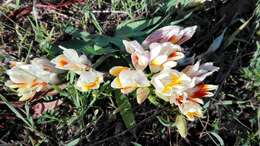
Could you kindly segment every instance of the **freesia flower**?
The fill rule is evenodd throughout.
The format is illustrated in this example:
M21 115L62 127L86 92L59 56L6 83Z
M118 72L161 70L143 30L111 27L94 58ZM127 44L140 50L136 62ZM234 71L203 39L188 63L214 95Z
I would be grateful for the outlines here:
M76 87L80 90L84 92L87 91L95 89L98 89L99 88L101 83L104 81L103 78L103 73L98 72L98 71L91 70L89 71L83 72L81 73L79 78L77 82L76 83Z
M199 60L196 64L187 66L187 67L182 70L182 72L189 76L190 77L194 80L195 84L197 84L201 82L207 77L214 73L214 72L219 70L219 67L214 66L212 62L209 62L202 64L201 65Z
M34 58L34 59L30 61L32 65L41 66L39 67L43 68L43 70L56 73L60 72L61 71L56 68L55 67L47 58Z
M173 69L166 69L168 70L163 70L159 73L155 74L152 78L151 82L152 84L155 88L156 92L161 96L158 97L170 97L176 94L177 93L184 91L189 88L193 87L194 85L190 77L189 77L183 73Z
M119 66L115 66L117 67L113 67L109 72L113 75L116 75L116 78L112 81L111 86L113 88L117 89L121 89L121 91L123 94L127 94L132 92L133 91L137 88L142 87L146 87L150 86L150 82L148 80L146 76L143 72L144 71L138 70L132 70L128 69L125 67Z
M33 98L33 97L36 93L40 91L48 88L50 82L52 85L58 81L56 73L53 73L45 70L39 66L31 64L19 64L18 66L14 66L14 67L6 71L6 72L9 76L10 80L8 80L5 85L11 88L17 89L18 95L19 96L21 96L20 101L24 101Z
M142 46L136 41L129 41L123 40L123 43L125 46L126 51L131 54L131 58L133 65L136 69L144 70L147 66L149 62L149 52L144 50Z
M163 43L153 43L149 46L150 48L150 62L149 66L151 71L153 72L157 72L164 69L168 69L176 66L177 64L177 62L176 61L184 57L184 54L182 53L182 49L179 45L175 45L171 43L167 42Z
M171 42L171 43L180 45L190 39L194 34L197 28L197 26L193 26L184 28L179 26L174 25L172 26L166 26L161 28L157 30L151 34L144 40L142 44L147 47L152 43L156 42L160 43L167 42Z
M186 90L185 93L186 91L187 100L195 102L202 104L204 103L202 99L204 97L210 97L214 95L215 94L210 91L216 90L219 87L215 85L205 84L200 84L192 88Z
M179 106L179 108L181 112L181 113L185 115L189 121L193 121L197 118L201 118L203 115L202 111L202 107L197 103L190 101L187 102Z
M55 64L55 67L59 69L65 70L69 70L74 72L78 74L79 74L89 69L90 69L91 63L89 59L84 55L79 56L77 52L75 50L71 49L67 49L63 47L59 46L63 49L63 54L58 56L52 60L51 59L51 63Z

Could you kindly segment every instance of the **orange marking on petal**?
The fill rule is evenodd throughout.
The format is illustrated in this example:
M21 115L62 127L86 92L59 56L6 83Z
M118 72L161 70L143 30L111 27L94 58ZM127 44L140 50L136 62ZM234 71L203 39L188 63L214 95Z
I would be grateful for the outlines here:
M173 36L169 39L170 42L174 44L178 42L179 41L178 37L176 37L175 35Z
M65 58L63 58L59 60L58 65L61 67L63 67L69 63L67 59Z
M168 59L172 58L177 56L177 52L175 51L171 53L168 57Z
M208 92L207 86L204 84L200 84L196 86L197 90L189 97L192 101L192 98L199 98L203 97L207 95L207 90Z
M137 62L139 59L138 55L134 54L133 54L132 58L134 62Z
M96 85L96 82L92 82L92 83L85 84L83 88L87 90L91 89L95 87L96 87L97 83Z
M44 82L36 82L35 79L32 83L32 87L39 86L40 86L44 87L48 85L48 83Z
M181 105L183 102L183 96L178 96L176 99L178 105Z
M94 88L98 85L100 81L98 77L94 82L86 83L88 84L83 85L83 89L85 90L89 90Z

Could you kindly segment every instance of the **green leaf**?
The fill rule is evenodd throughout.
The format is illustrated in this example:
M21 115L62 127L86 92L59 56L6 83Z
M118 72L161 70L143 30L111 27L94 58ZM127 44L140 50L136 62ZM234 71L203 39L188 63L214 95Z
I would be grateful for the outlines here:
M72 26L69 26L65 28L65 32L71 35L75 38L80 38L84 40L89 40L87 38L91 35L89 33L84 31L80 31L80 30Z
M115 94L116 102L120 112L120 114L123 120L126 127L129 128L133 127L136 124L134 115L132 109L131 105L128 99L128 97L127 97L118 91L115 91Z
M159 98L155 97L157 96L152 95L148 96L148 100L151 101L149 102L156 106L160 106L160 104L157 99Z
M156 117L161 124L166 127L175 127L176 126L175 123L168 120L167 120L161 116L156 116Z
M224 146L224 141L223 140L217 133L213 132L208 132L215 137L219 142L220 146Z
M75 146L80 142L80 138L77 138L69 142L66 146Z
M86 49L82 50L88 54L95 55L102 55L112 53L118 51L114 49L111 48L113 47L102 47L97 45L93 45L95 46L88 48L84 48Z
M69 49L83 50L84 49L93 46L88 42L87 42L83 40L73 39L68 41L67 41L60 44L62 46Z
M136 142L130 142L134 145L132 146L142 146L142 145Z
M183 17L183 18L173 21L169 24L174 25L175 25L180 23L189 18L193 13L193 11L190 12Z
M5 97L0 94L0 98L3 102L4 100L4 102L7 106L16 116L17 117L20 119L31 128L33 128L33 127L27 119L21 115L21 113L17 110L16 109L9 101L7 101Z
M236 37L242 30L246 28L246 27L250 22L253 18L254 16L255 15L252 16L245 22L234 32L232 33L224 44L224 48L223 46L224 50L226 48L233 43L233 42L236 38Z
M111 48L113 47L102 47L98 45L94 45L93 43L84 41L85 40L81 40L73 39L74 40L67 41L60 44L61 45L66 48L77 49L75 50L81 51L88 55L101 55L111 53L116 51L118 51Z
M158 23L161 18L162 17L157 17L150 19L132 20L127 21L122 23L117 26L116 33L115 35L118 37L118 36L123 37L133 37L142 36L146 34L146 32L144 30Z
M181 137L185 138L187 136L188 132L187 127L187 123L183 115L177 115L175 123L176 123L176 126L180 135L181 135Z

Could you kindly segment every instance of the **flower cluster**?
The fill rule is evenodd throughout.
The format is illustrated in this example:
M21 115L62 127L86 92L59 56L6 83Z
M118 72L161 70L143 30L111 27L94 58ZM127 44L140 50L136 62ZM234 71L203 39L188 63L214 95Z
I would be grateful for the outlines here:
M6 81L6 86L15 89L20 97L20 101L30 100L34 97L36 93L49 89L51 86L59 83L58 74L63 72L65 70L73 72L79 75L79 77L75 85L76 88L82 91L86 91L94 89L98 89L100 85L103 81L103 73L98 72L91 68L91 63L89 59L84 55L79 56L75 50L71 49L67 49L60 46L63 50L63 54L58 56L50 61L45 58L35 58L28 64L21 62L11 62L11 69L7 70L7 75L8 73L10 80Z
M202 111L201 104L203 104L203 97L209 97L214 95L212 91L217 89L216 85L207 84L203 83L204 79L219 69L218 67L214 66L212 62L203 63L201 64L199 60L193 65L188 65L181 70L176 68L178 61L185 57L185 52L181 45L192 37L196 30L197 26L193 26L185 28L178 26L167 26L157 30L151 34L140 44L136 41L132 41L122 40L126 50L131 56L132 63L134 68L119 66L112 67L109 71L110 74L115 77L111 84L111 88L119 89L124 94L128 94L136 90L136 97L139 104L143 103L148 97L149 95L153 93L163 100L177 106L180 110L180 112L186 116L188 120L193 121L195 118L202 117ZM83 92L99 88L101 83L104 81L103 77L103 73L93 70L91 62L85 55L79 55L75 50L62 47L63 53L50 61L44 58L35 58L28 64L20 62L11 62L12 68L7 70L10 80L6 82L6 85L11 88L17 89L18 96L21 96L20 101L30 100L34 97L36 93L50 88L52 84L59 84L58 74L67 71L73 72L79 75L74 87Z
M184 49L180 45L182 44L191 38L195 32L197 27L195 26L185 28L178 26L167 26L157 30L151 34L143 41L142 45L135 41L129 41L123 40L123 43L127 52L131 54L131 58L134 69L131 69L127 67L117 66L110 69L110 74L116 77L115 78L111 85L113 88L120 89L123 94L127 94L132 92L136 89L137 102L140 104L150 95L151 89L158 97L171 104L177 105L182 113L191 121L198 117L202 117L202 109L200 104L204 104L202 98L213 96L212 91L217 89L217 85L205 84L202 81L208 76L220 68L214 66L212 62L201 64L199 61L193 65L189 65L180 71L172 68L177 66L179 60L185 57ZM150 71L147 76L144 72L148 66ZM151 76L151 81L148 80L148 76Z

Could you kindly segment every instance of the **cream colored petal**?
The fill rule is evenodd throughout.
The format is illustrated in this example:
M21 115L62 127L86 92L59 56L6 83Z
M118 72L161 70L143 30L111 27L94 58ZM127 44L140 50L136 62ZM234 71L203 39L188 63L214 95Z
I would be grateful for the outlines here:
M83 72L80 76L77 82L76 83L76 87L80 89L82 91L86 91L94 89L98 89L100 85L103 81L103 74L99 72L95 71L86 71L88 72Z
M10 61L10 66L11 68L15 67L19 67L21 65L27 64L24 62L22 62Z
M114 66L116 67L112 67L109 71L110 74L114 76L118 76L120 73L121 72L125 70L129 70L129 68L128 67L120 66Z
M161 43L153 43L149 45L150 53L150 59L152 60L161 54L162 50L161 52L162 48L160 44Z
M137 88L135 87L129 87L125 88L122 88L121 91L123 94L128 94L132 92Z
M136 84L135 78L136 72L133 70L126 70L122 71L119 75L119 77L122 87L124 88L133 87L137 87L137 82Z
M119 77L117 77L112 81L111 86L113 88L118 89L122 88L122 85L120 81Z
M46 58L33 58L35 59L31 60L31 64L33 65L42 66L40 67L44 69L43 70L51 72L58 72L57 69L56 70L53 64L51 64L51 62Z
M152 43L157 42L166 42L170 40L172 36L178 36L182 28L183 27L175 26L166 26L164 27L163 27L157 30L151 34L144 40L142 44L145 46L147 46Z
M150 86L150 82L147 78L146 74L144 74L144 72L140 70L136 70L136 72L133 77L136 79L134 79L137 84L138 87L146 87Z
M150 93L150 89L146 87L142 88L138 88L136 92L137 99L137 103L140 104L142 104L148 97Z
M19 101L26 101L31 99L35 96L36 92L30 89L26 89L28 90L25 90L18 92L18 96L22 96L19 98Z
M129 41L123 40L123 43L127 52L131 54L137 52L135 53L140 53L144 52L144 50L142 46L136 41Z
M150 86L150 83L147 78L145 74L140 70L124 70L126 71L122 71L119 75L119 78L122 86L123 88L130 87L145 87Z
M140 70L144 70L147 66L149 63L149 53L147 52L142 53L144 54L133 53L131 56L132 63L135 68L135 69Z
M176 42L176 44L182 44L192 38L192 37L195 33L197 28L197 26L189 26L191 27L187 27L180 31L182 32L180 32L182 35L181 39Z
M87 57L86 55L81 55L79 59L79 63L82 64L89 66L91 66L92 63L91 62Z
M197 61L194 65L189 65L185 67L182 71L182 72L191 77L193 77L193 74L199 70L200 62L201 61Z
M178 60L183 58L186 56L181 52L174 52L168 56L168 60Z
M202 111L202 107L198 104L194 102L189 101L183 104L184 105L179 106L180 110L188 119L188 120L193 121L197 118L199 118L203 116Z
M54 64L56 68L63 69L67 70L68 69L64 67L69 64L70 64L70 62L66 56L62 54L63 55L60 55L51 60L51 64L52 62Z
M155 94L160 98L167 102L169 102L169 96L166 96L156 90L155 89Z
M153 73L156 73L163 69L163 67L164 66L160 65L149 64L150 71Z
M168 57L169 56L163 55L159 56L158 56L152 60L151 61L152 66L153 65L158 65L156 66L161 65L167 61Z
M9 75L10 80L15 83L31 83L34 79L35 81L36 77L23 70L19 68L15 67L15 68L10 69L5 72Z
M184 74L175 70L171 69L167 69L162 71L156 75L152 77L152 83L155 88L161 93L166 96L170 96L175 92L183 91L189 88L190 88L191 84L192 83L190 78Z
M169 61L165 62L162 66L163 66L163 69L170 69L176 66L177 66L177 62L173 61Z
M169 58L171 58L171 56L176 55L176 56L179 55L174 52L181 52L183 49L178 45L173 44L169 42L165 42L163 43L153 43L149 46L151 54L151 59L153 59L157 57L158 56L164 55L168 57Z
M34 76L38 79L39 79L48 83L52 83L54 84L60 81L58 80L57 75L57 74L52 72L46 71L42 67L42 66L35 64L28 64L26 65L20 66L20 68L24 70Z
M76 50L72 49L68 49L61 46L59 46L63 51L64 56L71 62L76 63L80 63L79 55L78 54Z

